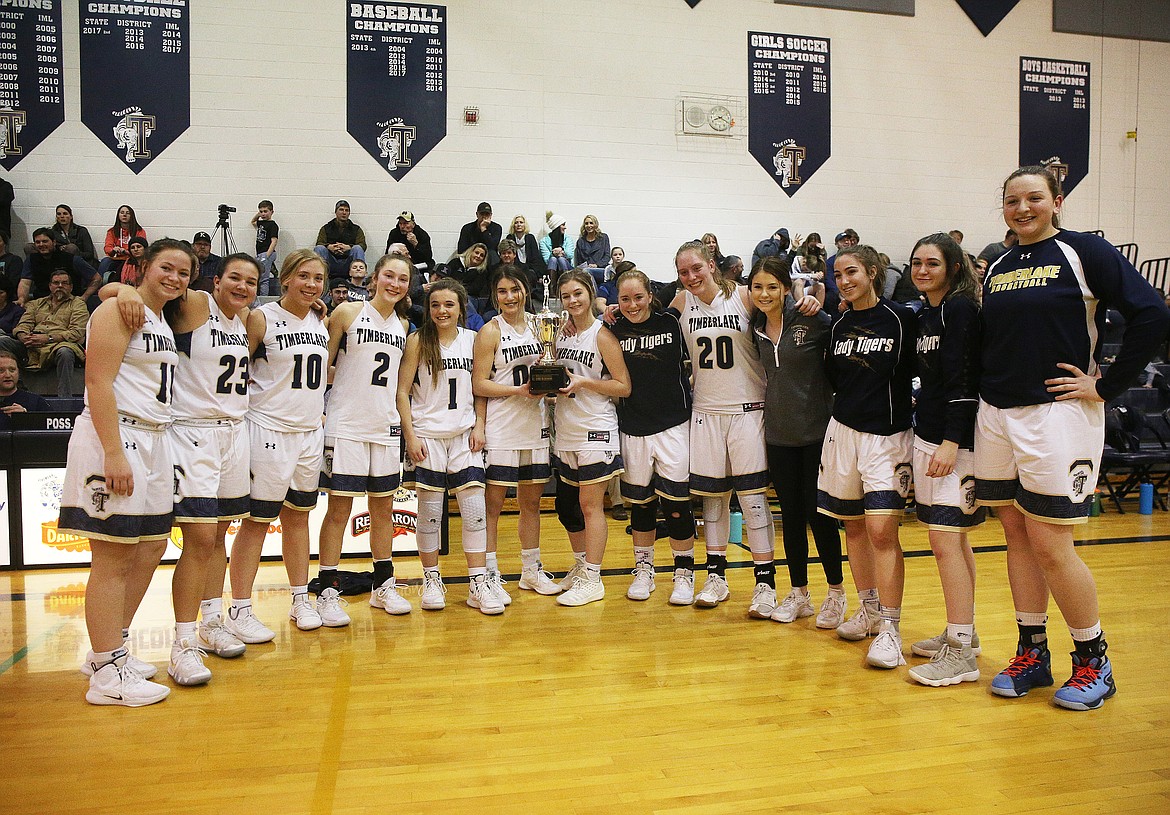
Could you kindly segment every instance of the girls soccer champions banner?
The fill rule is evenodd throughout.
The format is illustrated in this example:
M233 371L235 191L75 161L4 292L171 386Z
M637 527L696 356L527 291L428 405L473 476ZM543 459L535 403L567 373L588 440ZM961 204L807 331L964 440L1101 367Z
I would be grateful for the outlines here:
M801 187L831 156L830 39L795 35L748 32L748 86L749 152L789 197L793 196Z
M80 0L80 57L82 122L137 175L190 127L190 103L189 17L187 0L137 0L131 3L111 3Z
M1064 193L1069 194L1087 174L1089 163L1090 113L1090 63L1031 57L1020 57L1019 136L1019 165L1045 164L1053 168L1062 181Z
M0 166L10 170L32 151L64 121L61 16L60 0L47 0L37 4L0 4Z
M446 136L446 6L380 2L347 3L347 131L396 180L400 180Z

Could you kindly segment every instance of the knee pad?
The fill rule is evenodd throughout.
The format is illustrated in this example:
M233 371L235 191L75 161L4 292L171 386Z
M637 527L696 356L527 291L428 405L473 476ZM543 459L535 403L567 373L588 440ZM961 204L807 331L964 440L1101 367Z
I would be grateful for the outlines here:
M572 533L584 532L585 528L585 522L583 513L580 507L580 495L579 488L562 481L558 481L554 504L560 522L567 532Z
M457 493L456 497L462 520L463 531L478 532L486 530L486 507L485 500L482 490L465 490Z
M444 493L425 490L417 490L418 507L416 521L416 538L419 551L427 553L439 552L441 544L441 524Z
M647 503L635 503L630 505L631 530L639 532L651 532L656 530L657 512L657 501L651 501Z
M726 516L730 500L730 495L722 496L704 496L702 500L703 502L703 518L706 524L716 524L723 520Z
M759 529L772 524L772 517L770 509L763 493L740 495L740 502L745 524L749 529Z
M661 499L666 520L665 524L670 538L674 540L687 540L695 537L695 527L693 513L689 500L673 500Z

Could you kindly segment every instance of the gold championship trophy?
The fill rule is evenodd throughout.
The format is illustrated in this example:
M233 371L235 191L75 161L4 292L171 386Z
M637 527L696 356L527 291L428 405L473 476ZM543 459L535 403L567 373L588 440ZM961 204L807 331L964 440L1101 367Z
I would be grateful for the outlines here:
M551 276L546 276L544 281L545 285L545 301L542 310L536 315L527 315L534 334L541 343L544 349L542 356L531 368L529 385L530 391L534 394L543 394L554 393L569 385L569 378L566 366L556 361L556 340L562 326L568 318L567 312L556 313L550 307Z

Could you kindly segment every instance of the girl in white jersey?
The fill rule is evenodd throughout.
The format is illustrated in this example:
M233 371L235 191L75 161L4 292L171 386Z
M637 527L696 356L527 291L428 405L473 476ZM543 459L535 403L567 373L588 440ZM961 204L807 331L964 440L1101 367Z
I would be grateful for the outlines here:
M556 601L565 606L579 606L605 598L600 569L607 541L608 527L602 504L609 480L623 471L615 400L631 394L630 380L620 345L612 333L600 331L602 324L596 317L594 280L588 272L577 270L564 273L559 280L560 299L572 322L572 337L562 333L557 342L557 359L569 370L570 384L558 393L556 405L555 467L558 477L556 508L561 522L568 534L576 562L561 586L566 590Z
M487 558L488 576L504 604L511 601L503 589L496 558L498 521L509 486L516 489L520 512L518 527L522 565L519 588L554 596L562 589L543 568L540 557L540 501L544 486L551 476L549 461L549 426L543 399L528 388L530 369L544 351L530 324L524 308L529 295L528 279L520 267L507 263L498 269L491 286L494 307L499 311L477 334L474 347L473 387L476 395L487 398L486 429L486 460Z
M409 290L412 268L408 257L387 254L377 262L370 285L370 301L341 303L329 318L329 354L335 368L325 423L325 467L320 484L329 495L328 508L320 529L320 579L322 586L318 607L325 625L348 625L349 617L340 606L337 573L345 527L349 520L354 495L368 495L370 539L374 570L374 587L369 604L390 614L408 614L411 604L397 593L392 557L393 523L393 497L401 482L401 429L396 400L399 366L405 347L409 324L406 318L406 296Z
M747 289L722 278L708 249L698 240L681 245L675 259L681 290L669 306L679 315L691 360L694 394L690 433L691 492L702 496L708 578L695 599L697 607L714 607L729 597L726 575L726 552L730 535L729 505L732 489L738 494L754 566L754 588L749 617L768 620L776 607L773 517L764 495L768 482L763 423L765 380L750 322L755 309ZM803 297L798 305L803 313L816 313L820 307L814 297Z
M103 303L92 315L87 331L90 354L86 369L85 409L77 421L70 439L58 529L89 538L92 558L85 603L86 624L92 646L83 671L91 675L86 700L97 705L143 706L163 700L170 689L147 679L157 669L140 661L131 662L125 643L127 629L163 553L173 517L173 462L165 429L172 419L171 394L177 355L173 333L163 315L165 305L183 296L197 262L188 245L165 239L153 244L144 259L145 270L140 291L147 310L142 328L132 331L120 317L116 302Z
M486 399L473 396L472 379L474 332L462 327L467 311L467 293L459 282L445 278L433 284L427 295L422 328L408 338L399 372L397 400L408 460L404 480L416 489L418 501L417 534L420 561L423 567L423 590L419 606L428 611L445 608L444 590L438 562L443 504L447 490L456 495L462 522L462 543L470 576L467 605L489 615L500 614L505 608L487 578L483 454Z
M248 314L247 329L252 361L247 422L250 445L252 480L249 512L234 540L230 565L232 600L225 626L244 643L270 642L276 635L251 612L251 594L269 524L279 517L282 531L282 552L293 598L289 616L301 630L317 629L323 624L319 612L308 599L309 532L308 515L317 502L324 436L321 420L324 407L328 337L325 320L314 307L325 288L325 262L310 249L302 249L287 255L279 275L283 294L279 301L267 303Z
M204 651L231 658L243 654L246 645L223 627L222 595L226 568L225 538L231 521L247 515L249 484L249 449L243 419L247 410L248 348L245 322L249 305L255 298L261 268L253 257L242 253L228 256L214 280L214 294L196 290L178 301L174 328L179 358L173 397L174 422L168 431L175 462L175 520L183 534L183 549L171 580L176 626L168 674L180 686L206 683L212 677L202 660ZM103 298L116 295L125 321L132 326L141 326L145 316L141 294L131 287L111 282L100 292ZM201 610L204 622L196 628L196 621Z

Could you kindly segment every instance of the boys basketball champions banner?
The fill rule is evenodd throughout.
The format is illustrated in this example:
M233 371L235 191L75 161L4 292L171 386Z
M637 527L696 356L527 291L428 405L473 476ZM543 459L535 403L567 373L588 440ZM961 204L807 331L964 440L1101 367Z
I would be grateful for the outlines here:
M347 3L347 131L395 180L400 180L446 136L446 6L381 2Z
M1054 168L1062 181L1064 193L1068 195L1087 174L1089 163L1090 113L1090 63L1031 57L1020 57L1019 137L1019 165L1043 164Z
M141 172L190 126L190 105L189 17L187 0L138 0L132 3L111 3L80 0L80 57L82 122L136 174Z
M794 35L748 32L748 86L749 152L790 198L831 156L830 55L830 39Z
M32 8L22 8L10 3L0 4L0 166L11 170L64 122L61 16L60 0L46 0Z

